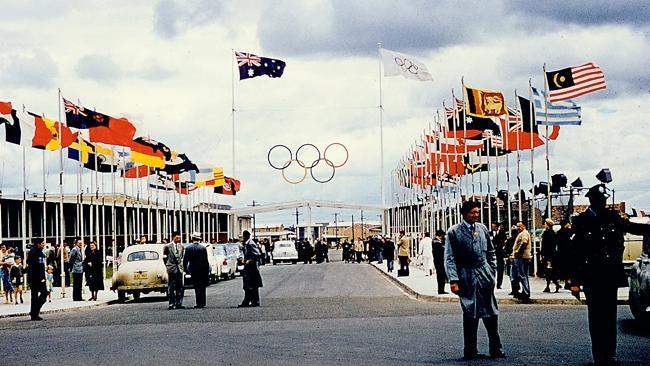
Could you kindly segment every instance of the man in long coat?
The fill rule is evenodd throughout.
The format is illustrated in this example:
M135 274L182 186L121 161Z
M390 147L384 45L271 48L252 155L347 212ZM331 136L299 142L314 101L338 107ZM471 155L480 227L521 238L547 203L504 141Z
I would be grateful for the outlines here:
M192 243L185 248L183 260L183 266L186 273L191 275L191 279L195 290L196 302L195 308L204 308L206 305L206 288L209 284L210 276L210 267L206 248L201 243L201 237L200 233L196 232L192 234Z
M470 360L485 357L477 352L477 332L479 319L482 319L488 335L490 358L501 358L505 357L498 332L498 309L496 299L494 295L496 266L495 249L490 239L488 229L481 223L477 222L479 218L479 206L477 202L468 201L463 204L461 210L463 221L449 229L445 246L445 267L450 283L450 290L459 296L463 314L464 352L464 359Z
M242 271L243 287L245 294L245 296L242 302L238 307L256 307L260 305L259 294L259 288L263 286L262 280L257 263L257 259L261 255L258 247L250 237L252 235L247 231L243 231L244 253L244 270Z

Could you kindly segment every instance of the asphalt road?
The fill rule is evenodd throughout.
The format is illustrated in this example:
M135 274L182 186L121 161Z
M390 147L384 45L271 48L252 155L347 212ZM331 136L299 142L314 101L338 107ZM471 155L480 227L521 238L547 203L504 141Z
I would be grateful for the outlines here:
M345 365L466 364L459 359L462 354L461 314L459 304L421 302L408 297L368 265L336 262L330 264L263 266L262 270L265 286L261 292L261 308L236 309L243 296L240 278L208 287L208 305L205 309L167 310L166 300L159 296L144 297L138 302L130 302L92 309L45 315L44 322L31 322L24 318L0 319L0 364L79 365L92 364L115 365L313 365ZM587 364L591 358L586 319L586 308L579 306L510 305L501 307L500 331L507 358L503 360L486 360L472 364L564 365ZM619 307L619 346L618 357L622 364L647 365L650 360L650 330L635 325L627 307ZM480 351L487 352L487 341L484 330L479 328ZM194 306L193 290L186 290L185 305Z

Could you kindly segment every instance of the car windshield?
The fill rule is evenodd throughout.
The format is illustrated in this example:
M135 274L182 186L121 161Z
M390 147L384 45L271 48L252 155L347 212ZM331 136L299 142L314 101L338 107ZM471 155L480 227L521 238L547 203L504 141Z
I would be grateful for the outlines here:
M292 247L291 243L278 243L277 246L279 248L288 248Z
M131 262L132 261L153 260L158 260L159 258L159 254L155 251L137 251L139 252L134 252L129 254L127 257L127 261Z

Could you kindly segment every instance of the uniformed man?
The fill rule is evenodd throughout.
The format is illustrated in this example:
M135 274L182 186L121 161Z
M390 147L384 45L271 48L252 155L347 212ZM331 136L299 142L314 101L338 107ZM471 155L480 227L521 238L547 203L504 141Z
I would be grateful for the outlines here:
M592 344L592 354L596 365L606 365L615 364L617 321L617 293L619 284L625 277L622 261L624 246L624 232L640 235L648 235L650 226L632 223L622 217L615 211L606 207L606 201L609 195L604 184L599 184L589 189L586 195L590 202L589 208L573 219L574 235L572 255L573 262L570 268L571 292L578 297L581 285L585 293L588 309L589 328Z
M463 314L464 359L469 360L486 357L478 353L477 344L477 332L479 321L481 318L488 334L490 358L505 358L498 330L498 309L494 292L496 271L497 267L495 249L490 239L488 229L478 221L479 217L479 203L471 201L463 202L461 209L463 221L449 229L445 246L445 267L450 283L450 288L453 293L459 296Z

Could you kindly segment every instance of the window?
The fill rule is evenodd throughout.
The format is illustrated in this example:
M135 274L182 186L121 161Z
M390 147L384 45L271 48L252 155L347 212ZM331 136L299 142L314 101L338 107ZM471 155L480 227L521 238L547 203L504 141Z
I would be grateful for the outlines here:
M137 251L139 252L134 252L128 255L127 260L127 261L131 262L132 261L153 260L157 260L159 259L159 255L157 252L153 251Z
M277 247L278 246L280 248L289 248L294 246L290 243L278 243Z

